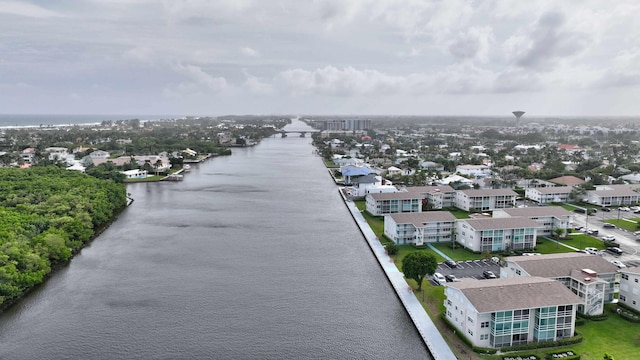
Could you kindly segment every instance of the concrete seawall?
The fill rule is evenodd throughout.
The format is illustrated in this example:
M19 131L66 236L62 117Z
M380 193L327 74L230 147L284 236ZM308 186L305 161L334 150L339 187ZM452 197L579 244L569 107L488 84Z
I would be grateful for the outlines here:
M439 360L453 360L457 359L420 303L402 274L388 255L387 255L383 246L364 218L360 211L353 202L347 199L344 195L342 191L339 191L346 205L380 265L394 289L397 295L410 317L434 359Z

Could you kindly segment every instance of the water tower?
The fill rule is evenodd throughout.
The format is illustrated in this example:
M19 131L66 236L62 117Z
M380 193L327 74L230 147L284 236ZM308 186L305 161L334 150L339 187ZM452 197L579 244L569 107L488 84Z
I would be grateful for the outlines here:
M512 113L515 115L516 119L516 127L519 127L519 122L520 118L526 113L523 111L513 111Z

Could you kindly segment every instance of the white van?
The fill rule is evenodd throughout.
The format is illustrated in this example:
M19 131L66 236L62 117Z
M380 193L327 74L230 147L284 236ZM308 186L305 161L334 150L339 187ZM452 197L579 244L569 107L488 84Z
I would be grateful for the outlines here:
M443 285L446 283L446 279L445 278L442 274L438 273L434 273L433 278L434 282L435 282L439 285Z

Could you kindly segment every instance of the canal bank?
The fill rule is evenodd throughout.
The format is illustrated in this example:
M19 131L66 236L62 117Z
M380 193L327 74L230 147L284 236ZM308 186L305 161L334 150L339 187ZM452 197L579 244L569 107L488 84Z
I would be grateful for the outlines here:
M387 255L383 246L368 224L355 204L344 196L343 191L339 191L347 207L372 251L392 286L434 359L455 360L456 357L447 344L437 328L415 296L411 288L405 279L403 273L400 272L391 258Z

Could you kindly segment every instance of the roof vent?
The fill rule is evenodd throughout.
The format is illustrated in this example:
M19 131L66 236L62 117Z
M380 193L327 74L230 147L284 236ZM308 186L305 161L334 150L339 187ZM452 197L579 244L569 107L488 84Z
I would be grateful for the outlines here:
M581 270L583 273L591 277L595 277L597 276L597 272L593 271L595 270L587 269L586 268Z
M590 282L591 280L591 278L589 277L585 277L584 280L586 282Z

